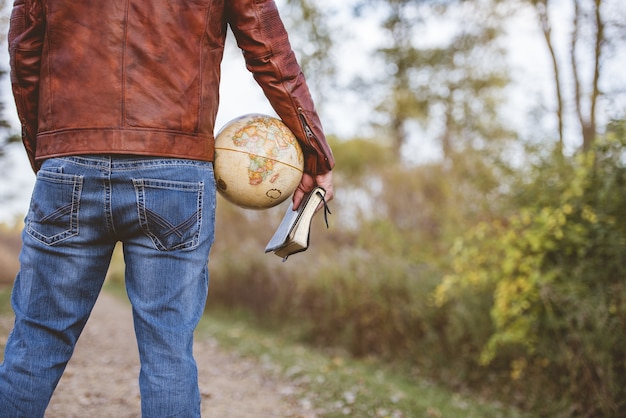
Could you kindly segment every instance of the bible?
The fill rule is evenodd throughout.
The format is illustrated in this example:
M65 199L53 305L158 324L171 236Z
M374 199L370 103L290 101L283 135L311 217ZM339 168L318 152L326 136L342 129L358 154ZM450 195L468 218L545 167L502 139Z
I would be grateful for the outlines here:
M277 256L282 257L284 262L292 254L304 251L309 247L310 228L312 219L319 205L323 203L324 216L327 229L328 225L327 216L330 212L324 199L326 191L320 187L316 187L304 197L298 210L293 211L293 203L290 204L283 218L275 232L265 248L265 253L274 252Z

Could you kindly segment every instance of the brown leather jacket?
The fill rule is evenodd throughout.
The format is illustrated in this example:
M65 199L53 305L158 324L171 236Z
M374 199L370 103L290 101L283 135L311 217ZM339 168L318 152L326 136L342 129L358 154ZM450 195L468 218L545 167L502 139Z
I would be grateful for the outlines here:
M322 174L332 169L334 161L303 75L288 41L288 37L273 0L109 0L87 1L65 0L15 0L10 22L9 45L12 88L23 130L23 141L34 171L46 157L82 154L136 154L212 161L214 154L214 126L218 108L220 71L227 26L231 27L250 70L279 116L299 139L305 154L305 173Z

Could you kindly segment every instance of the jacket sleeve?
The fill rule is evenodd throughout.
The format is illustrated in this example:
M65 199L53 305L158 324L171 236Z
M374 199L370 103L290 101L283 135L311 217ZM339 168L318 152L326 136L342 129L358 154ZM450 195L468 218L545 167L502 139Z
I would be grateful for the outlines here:
M303 74L290 44L286 30L273 0L233 0L227 2L226 15L239 47L243 52L247 67L263 90L273 108L298 139L303 149L305 160L304 172L313 175L326 173L334 168L334 157L325 137L324 132Z
M38 110L41 58L42 49L45 30L45 20L41 0L15 0L11 15L8 37L8 41L10 60L10 68L12 89L19 118L22 125L22 137L25 148L32 167L35 172L39 169L40 163L35 161L36 149L36 140L38 125Z

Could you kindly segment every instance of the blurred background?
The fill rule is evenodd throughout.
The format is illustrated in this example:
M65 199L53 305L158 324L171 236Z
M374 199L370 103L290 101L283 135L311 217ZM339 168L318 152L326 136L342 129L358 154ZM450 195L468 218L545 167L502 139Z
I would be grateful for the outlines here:
M299 323L303 340L317 346L340 347L355 356L404 364L417 376L514 406L538 416L626 416L626 47L626 11L621 0L281 0L278 5L314 95L336 158L336 198L331 205L330 227L327 231L320 216L314 220L310 249L283 262L262 252L284 212L285 206L263 211L242 210L220 200L216 241L210 260L211 280L209 307L249 310L260 322ZM17 134L19 129L10 90L6 44L3 38L0 137L0 282L10 284L18 268L19 234L34 179ZM232 38L225 55L218 127L244 112L274 113L246 69ZM123 281L123 263L117 254L109 279ZM11 3L2 0L2 34L6 32Z

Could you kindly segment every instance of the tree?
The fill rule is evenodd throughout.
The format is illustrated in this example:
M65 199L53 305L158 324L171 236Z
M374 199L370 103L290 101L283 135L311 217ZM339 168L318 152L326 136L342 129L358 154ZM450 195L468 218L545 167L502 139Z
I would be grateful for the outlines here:
M375 110L383 116L394 147L398 152L409 142L414 123L419 123L424 130L435 131L445 160L451 160L470 149L485 149L486 144L514 136L499 122L498 111L503 99L502 91L508 82L507 69L504 64L504 51L498 43L503 19L501 15L508 10L497 1L487 0L457 1L453 0L435 2L419 0L363 0L356 9L356 13L365 13L370 7L385 17L380 25L389 38L388 46L378 49L377 54L385 65L385 73L375 84L384 93ZM436 41L428 41L428 31L437 32L443 27L450 35Z
M319 106L328 95L321 93L335 90L333 82L337 71L337 64L333 57L333 52L336 38L340 37L339 28L329 26L330 17L335 12L331 9L322 7L316 2L309 0L284 0L286 4L286 17L289 21L290 26L299 30L289 32L294 44L294 48L298 53L298 59L307 77L308 83L317 94L316 101Z
M624 40L623 32L624 16L617 0L567 0L572 10L567 44L559 44L555 38L553 24L555 15L562 19L563 11L554 9L559 5L552 0L530 0L530 4L535 8L539 24L550 56L554 81L559 148L563 150L566 124L566 115L568 111L568 102L571 103L571 110L574 114L582 140L581 147L583 151L589 151L598 133L598 108L603 98L607 98L612 93L624 95L623 91L611 91L615 86L602 82L605 75L605 65L615 57L610 51L615 51ZM571 84L566 84L566 76L571 77ZM620 118L623 115L613 115Z

